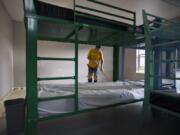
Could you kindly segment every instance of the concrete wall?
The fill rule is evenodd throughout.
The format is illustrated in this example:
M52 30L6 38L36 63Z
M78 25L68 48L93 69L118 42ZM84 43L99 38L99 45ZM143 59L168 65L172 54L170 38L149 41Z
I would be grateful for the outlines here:
M26 72L26 63L25 65L26 60L24 59L26 59L25 54L25 41L26 43L25 36L25 26L20 22L16 22L14 21L13 25L14 29L13 33L14 37L14 49L13 47L14 53L13 55L14 59L14 83L15 87L24 87L25 85L26 80L25 76Z
M144 74L138 73L136 73L136 50L134 49L125 49L125 58L124 73L125 79L132 80L140 80L144 79Z
M7 94L12 88L13 86L13 33L13 26L12 22L3 5L0 0L0 98Z
M25 71L25 31L24 24L20 22L14 22L14 42L15 40L14 49L14 73L15 87L21 87L25 86L25 78L26 80ZM53 77L66 76L70 76L74 74L74 66L73 62L57 62L53 61L51 62L45 61L43 61L38 63L38 71L39 76L44 77ZM39 41L38 44L38 54L39 56L60 57L73 57L74 55L74 46L71 44L56 42ZM79 47L79 81L82 82L87 82L87 54L89 49L93 47L94 46L83 45ZM112 79L112 69L113 63L112 65L113 59L113 49L110 47L104 47L101 49L103 49L105 61L104 65L105 71L110 78ZM99 72L99 81L109 81L107 77L103 76L103 74ZM61 81L61 83L69 83L69 81Z

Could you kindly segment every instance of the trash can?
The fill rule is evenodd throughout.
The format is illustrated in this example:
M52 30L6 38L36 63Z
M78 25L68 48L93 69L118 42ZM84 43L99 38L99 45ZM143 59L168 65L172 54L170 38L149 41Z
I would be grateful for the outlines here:
M24 131L25 119L25 100L21 98L17 98L19 99L6 100L4 103L6 115L6 124L7 126L6 125L8 135L13 135L18 134Z

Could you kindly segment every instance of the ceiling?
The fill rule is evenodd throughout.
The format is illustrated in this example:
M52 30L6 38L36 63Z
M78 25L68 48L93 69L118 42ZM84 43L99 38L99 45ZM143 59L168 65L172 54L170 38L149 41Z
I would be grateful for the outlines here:
M106 0L99 0L110 4L115 5L119 7L134 11L137 13L137 23L138 25L142 24L142 9L144 9L153 14L164 17L170 19L170 18L174 18L178 16L180 16L180 0L110 0L112 1ZM23 15L24 17L23 8L23 0L2 0L3 3L7 11L13 20L18 21L23 21ZM69 8L73 8L73 0L41 0L52 4ZM91 6L91 3L86 2L82 5ZM104 10L105 8L101 6L98 6L98 9ZM76 0L78 1L83 4L84 0ZM112 9L112 13L118 13L117 11L113 11Z

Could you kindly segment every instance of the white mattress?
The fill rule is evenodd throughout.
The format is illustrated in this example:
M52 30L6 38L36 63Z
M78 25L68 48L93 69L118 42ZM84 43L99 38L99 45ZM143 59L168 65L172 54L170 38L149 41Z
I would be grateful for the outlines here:
M116 82L96 83L87 83L79 84L79 109L85 109L98 107L113 104L127 102L131 102L131 101L143 99L144 93L144 89L142 84L135 82L129 81L127 82ZM74 99L63 99L59 100L45 101L39 102L38 107L40 117L48 116L50 115L63 113L70 112L74 111ZM69 85L55 84L43 84L39 85L39 97L48 97L69 95L74 93L74 85L70 84Z

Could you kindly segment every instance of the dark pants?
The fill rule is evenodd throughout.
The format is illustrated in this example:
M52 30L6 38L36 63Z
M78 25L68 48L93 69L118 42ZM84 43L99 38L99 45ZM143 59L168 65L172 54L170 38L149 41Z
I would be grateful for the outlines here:
M97 74L98 68L94 68L88 67L88 82L92 82L92 78L94 75L94 82L97 82L98 79Z

